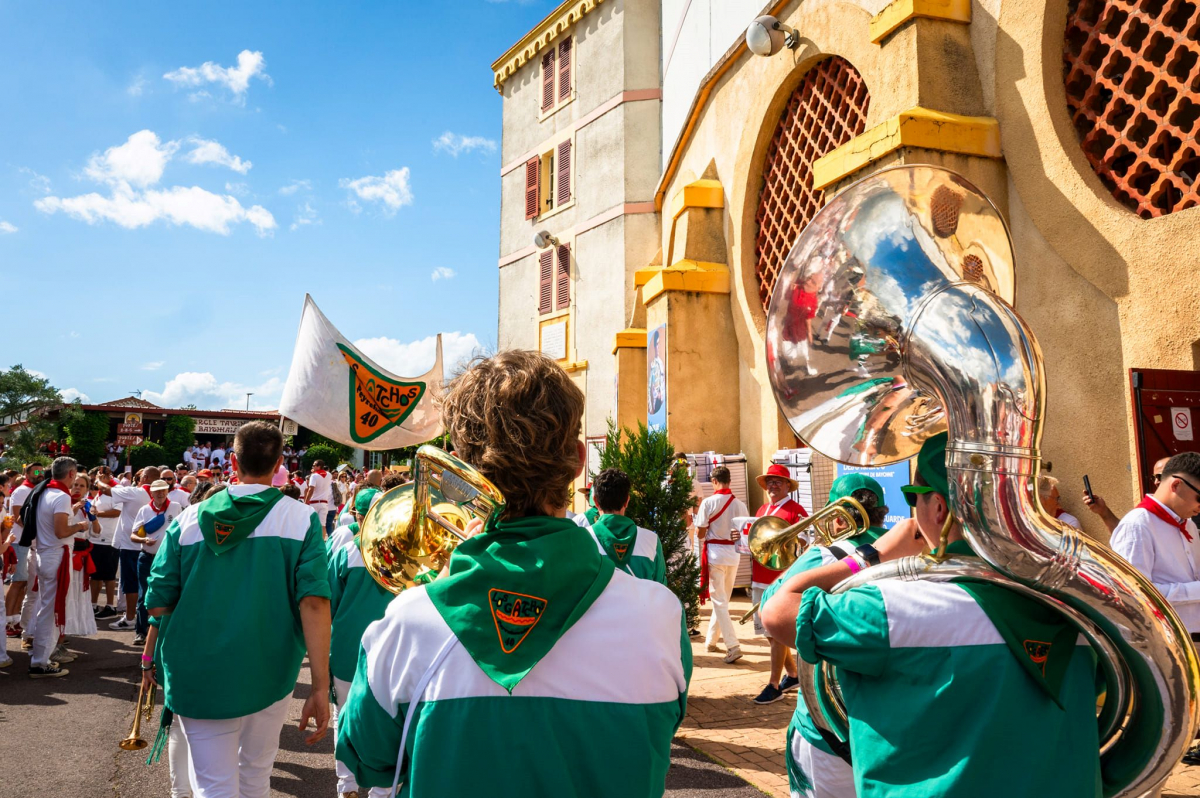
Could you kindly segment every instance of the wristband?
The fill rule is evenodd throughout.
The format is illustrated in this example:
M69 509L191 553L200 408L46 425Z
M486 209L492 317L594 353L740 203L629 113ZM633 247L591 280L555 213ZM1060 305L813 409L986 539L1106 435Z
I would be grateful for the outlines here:
M144 654L140 657L143 663L152 662L153 658Z
M864 567L856 555L848 555L840 561L848 567L852 575L860 572Z
M155 667L153 663L148 664L147 666L144 662L141 667L141 671L152 671Z

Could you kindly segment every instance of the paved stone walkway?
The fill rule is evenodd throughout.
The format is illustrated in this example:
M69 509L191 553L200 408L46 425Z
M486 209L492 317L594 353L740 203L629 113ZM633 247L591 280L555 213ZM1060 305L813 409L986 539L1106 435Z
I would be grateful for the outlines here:
M742 591L735 591L731 612L745 657L731 666L723 662L723 654L707 653L702 636L692 638L694 669L689 696L688 714L677 738L730 768L733 772L769 795L784 798L789 794L785 763L785 733L798 697L794 692L781 701L765 706L755 705L752 700L767 682L769 667L769 648L765 640L754 635L752 621L740 626L736 621L752 604ZM1179 764L1161 795L1168 798L1200 797L1200 767L1190 767ZM702 608L700 630L706 631L711 608L711 603Z

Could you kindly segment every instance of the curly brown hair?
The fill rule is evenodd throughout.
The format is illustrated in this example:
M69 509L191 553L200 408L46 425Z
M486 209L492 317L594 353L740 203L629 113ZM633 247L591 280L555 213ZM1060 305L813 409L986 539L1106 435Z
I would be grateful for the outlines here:
M577 446L581 436L584 395L558 363L538 352L510 350L485 358L476 358L454 379L440 403L445 427L459 457L479 470L501 490L506 500L505 518L544 514L546 507L565 507L570 500L571 485L582 468Z

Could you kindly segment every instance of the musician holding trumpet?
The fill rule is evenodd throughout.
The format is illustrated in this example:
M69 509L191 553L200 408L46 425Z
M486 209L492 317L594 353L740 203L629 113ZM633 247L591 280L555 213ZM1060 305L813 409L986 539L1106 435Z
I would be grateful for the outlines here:
M1095 798L1101 794L1094 659L1075 626L1050 608L1003 587L976 581L945 582L882 580L834 594L822 592L870 565L945 546L944 555L972 555L950 507L944 432L927 439L918 455L915 483L903 489L915 512L920 538L914 538L910 525L901 524L851 555L786 581L762 608L764 623L773 635L794 637L799 655L807 662L825 661L836 668L847 708L855 789L865 795L997 796L1042 795ZM813 786L812 773L800 772L795 796L846 795Z

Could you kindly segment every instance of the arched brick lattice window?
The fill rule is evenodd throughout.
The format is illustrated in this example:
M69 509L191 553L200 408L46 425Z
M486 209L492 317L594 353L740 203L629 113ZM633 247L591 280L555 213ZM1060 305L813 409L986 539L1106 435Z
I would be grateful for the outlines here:
M1064 49L1064 79L1069 108L1085 154L1095 172L1117 200L1146 219L1193 207L1200 199L1197 177L1200 173L1200 146L1195 138L1200 117L1200 9L1194 0L1069 0Z
M799 234L823 205L823 192L813 190L812 163L862 132L865 126L869 100L867 86L849 61L833 56L810 69L791 96L772 139L764 165L764 182L757 209L756 273L762 305L766 310L780 268Z

